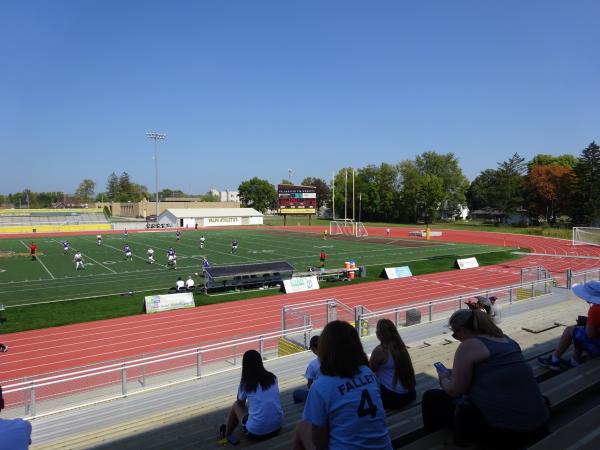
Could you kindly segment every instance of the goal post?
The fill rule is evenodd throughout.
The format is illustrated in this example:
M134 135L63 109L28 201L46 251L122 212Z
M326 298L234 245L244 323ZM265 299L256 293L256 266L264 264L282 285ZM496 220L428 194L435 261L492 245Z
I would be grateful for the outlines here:
M330 225L329 234L330 236L339 235L356 236L356 223L351 219L343 219L341 220L336 220L330 221Z
M600 246L600 228L594 227L573 227L572 242L572 246L581 245L591 245Z
M366 237L368 236L368 232L363 222L358 222L356 225L356 237Z

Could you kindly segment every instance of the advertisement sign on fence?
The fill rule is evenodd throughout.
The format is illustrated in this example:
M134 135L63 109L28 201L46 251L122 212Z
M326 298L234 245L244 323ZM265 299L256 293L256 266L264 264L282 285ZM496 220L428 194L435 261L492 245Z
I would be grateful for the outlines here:
M385 272L387 276L388 279L394 279L407 277L411 277L412 275L410 268L407 266L401 266L403 267L399 267L385 268Z
M283 280L284 288L286 293L291 293L307 291L320 289L317 277L315 276L310 276L308 277L294 277L288 280Z
M474 257L470 257L472 258L457 259L456 262L458 266L458 268L462 270L463 269L474 268L479 267L478 260Z
M149 296L145 296L145 305L146 313L153 313L184 308L193 308L195 305L193 295L190 291L183 293L169 294Z

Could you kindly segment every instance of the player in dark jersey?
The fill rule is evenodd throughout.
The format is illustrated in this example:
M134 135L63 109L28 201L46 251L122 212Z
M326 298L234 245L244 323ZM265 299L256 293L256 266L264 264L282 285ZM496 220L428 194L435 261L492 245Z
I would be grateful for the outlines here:
M69 251L69 243L66 239L64 242L63 240L63 254L65 254L66 255Z
M234 239L231 244L231 254L232 254L236 253L238 246L238 241Z
M177 230L176 233L176 241L179 241L180 239L180 234L181 236L180 230Z
M132 260L132 252L128 244L125 244L124 248L125 258L127 260L133 261Z

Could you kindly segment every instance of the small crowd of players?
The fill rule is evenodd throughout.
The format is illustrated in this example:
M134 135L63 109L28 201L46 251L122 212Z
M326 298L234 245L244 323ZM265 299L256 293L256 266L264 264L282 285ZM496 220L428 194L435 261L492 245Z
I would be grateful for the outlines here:
M167 267L170 269L176 269L177 265L177 253L171 246L167 252ZM75 270L85 270L84 257L80 250L75 250L73 261L75 265ZM146 252L146 262L149 264L156 264L154 248L148 248ZM126 261L133 261L133 253L128 243L123 246L124 257ZM36 253L38 248L35 243L30 243L30 253L32 262L38 259ZM64 240L62 244L64 256L68 254L70 249L70 244L68 240ZM235 238L231 243L231 254L236 254L238 247L238 242ZM199 248L203 250L206 244L206 239L203 234L199 240ZM202 265L204 269L211 267L207 257L203 257ZM102 246L102 235L98 234L96 240L98 246ZM181 233L178 229L176 232L176 241L179 242L181 238ZM125 228L123 235L124 240L128 238L128 232Z

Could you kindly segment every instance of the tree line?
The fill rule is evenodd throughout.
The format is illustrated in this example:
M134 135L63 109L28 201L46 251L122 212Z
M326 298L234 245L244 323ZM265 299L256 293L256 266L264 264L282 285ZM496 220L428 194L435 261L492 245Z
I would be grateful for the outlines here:
M452 153L440 154L433 151L425 152L411 160L367 166L362 168L342 168L334 176L334 184L318 177L305 177L300 184L316 187L318 207L333 207L332 194L335 198L335 214L337 218L349 217L357 220L408 223L455 218L465 205L472 212L482 210L493 212L497 217L507 218L516 213L526 216L534 222L559 223L579 225L600 225L600 147L593 141L576 156L565 154L557 156L537 154L529 162L516 153L504 161L498 162L496 168L483 170L470 184L462 172L457 157ZM105 191L95 193L96 183L90 179L83 179L71 196L61 192L34 192L28 189L16 193L0 196L0 205L18 207L45 208L89 203L93 201L135 202L144 199L152 200L155 196L144 185L134 182L126 171L118 175L114 172L108 176ZM277 209L277 190L269 181L255 177L240 183L238 190L242 204L264 212ZM192 197L181 190L166 188L159 192L160 199L175 197ZM216 197L209 195L193 196L202 201L219 201ZM284 184L291 184L290 180L282 180Z
M593 141L577 157L567 154L557 156L538 154L528 162L516 152L507 160L497 163L497 168L484 170L470 183L462 172L457 158L453 153L441 154L432 151L424 152L413 160L404 160L396 164L386 163L356 169L344 167L335 174L333 184L316 177L305 178L301 184L317 186L319 208L325 203L332 208L332 191L334 190L335 216L353 218L357 220L414 223L420 221L431 222L441 219L451 219L457 216L466 205L470 211L485 210L504 220L515 214L531 219L534 223L600 225L600 147ZM239 193L242 204L263 211L274 210L278 204L276 188L266 180L255 177L240 184Z

